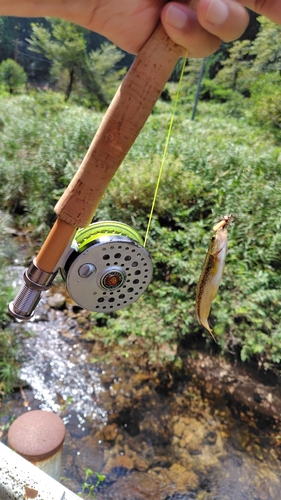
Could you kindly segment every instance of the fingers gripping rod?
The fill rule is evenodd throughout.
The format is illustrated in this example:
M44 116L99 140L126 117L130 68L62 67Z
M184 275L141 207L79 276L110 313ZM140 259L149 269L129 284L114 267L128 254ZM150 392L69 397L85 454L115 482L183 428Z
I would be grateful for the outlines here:
M55 211L58 217L39 253L24 274L24 283L13 301L9 306L10 313L15 317L22 320L30 319L41 297L41 293L50 287L56 275L58 269L62 267L77 229L85 227L89 224L108 185L139 133L150 114L177 61L183 54L183 48L172 42L167 35L160 23L139 53L116 93L109 107L78 171L55 207Z

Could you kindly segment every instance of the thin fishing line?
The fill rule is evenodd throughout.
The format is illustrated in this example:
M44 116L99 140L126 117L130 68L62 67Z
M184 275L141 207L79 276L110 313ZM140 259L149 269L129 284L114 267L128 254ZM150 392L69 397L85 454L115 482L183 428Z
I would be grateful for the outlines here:
M145 236L144 241L144 248L146 245L150 228L154 211L156 201L159 189L161 179L166 158L169 143L171 136L172 129L173 125L180 92L182 82L187 58L187 52L183 59L183 63L179 80L175 99L171 118L166 139L165 144L164 150L160 166L158 177L156 184L153 200Z

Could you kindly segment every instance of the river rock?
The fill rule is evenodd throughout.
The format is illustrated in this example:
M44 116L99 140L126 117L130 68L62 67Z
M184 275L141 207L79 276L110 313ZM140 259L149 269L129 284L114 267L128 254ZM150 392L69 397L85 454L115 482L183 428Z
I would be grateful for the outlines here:
M199 484L199 479L197 475L191 470L187 470L185 467L178 463L174 463L167 471L166 473L168 477L172 481L176 484L176 488L178 493L184 493L190 489L197 489Z
M136 455L135 456L133 459L134 468L139 471L143 472L148 470L150 465L150 463L146 460L143 459Z
M200 355L198 360L187 358L186 363L186 369L193 374L193 380L198 386L203 388L205 393L217 397L226 397L232 401L244 405L249 411L249 409L267 417L273 418L280 421L281 409L281 394L279 385L277 382L267 385L260 380L257 374L255 377L249 375L243 365L234 365L223 360L218 361L217 358L205 355Z
M190 376L176 384L173 388L158 376L134 371L138 361L130 355L129 361L120 355L118 362L108 363L102 359L108 352L108 348L101 349L97 341L91 355L92 346L75 347L80 344L76 338L77 324L63 311L50 309L47 314L71 333L65 340L75 339L75 343L67 342L63 345L71 357L71 372L78 384L79 371L84 377L84 364L90 364L84 384L85 393L93 394L93 401L98 404L100 412L90 417L85 416L85 424L74 417L78 409L67 409L67 414L73 411L72 418L67 422L68 442L73 444L65 450L73 456L64 463L64 475L68 475L70 468L75 481L80 480L80 489L85 476L84 468L106 473L106 481L95 491L98 500L175 500L193 498L208 500L212 498L230 498L233 491L233 499L277 500L280 496L280 432L278 426L271 428L271 435L264 421L261 434L259 426L253 427L254 417L244 414L243 420L240 406L233 405L233 400L244 404L250 401L258 408L274 404L278 389L270 386L268 390L253 382L247 386L242 382L249 382L244 375L230 373L236 368L223 369L211 359L208 367L203 359L194 370L196 377ZM35 340L28 340L28 353L31 359L47 342L45 337L40 344L33 344ZM209 400L206 396L206 379L218 397ZM275 476L271 476L267 457L269 446L275 446L270 452L270 460L274 465ZM103 383L97 385L97 392L91 392L99 373L103 373ZM56 404L59 399L57 385L51 379ZM39 405L40 401L27 398L31 409ZM51 375L49 362L47 371L40 367L47 381ZM96 367L91 363L92 357L101 358ZM107 426L103 425L107 412L108 416ZM269 443L264 447L263 435ZM79 491L74 482L71 489ZM125 363L132 364L127 371ZM196 390L195 381L202 391ZM240 392L240 381L244 396ZM75 386L73 392L75 405ZM231 411L227 405L231 402Z
M114 424L109 424L104 427L103 430L103 439L106 441L114 441L117 435L118 429L117 425L113 423Z
M134 472L120 478L115 482L113 491L109 488L98 494L98 500L164 500L168 498L162 484L161 479L149 474L140 472Z
M66 299L64 295L58 292L52 295L53 296L48 297L48 304L51 308L60 310L64 308L66 301Z
M133 469L134 467L133 460L129 457L126 455L117 455L119 456L111 457L109 458L103 470L103 473L106 474L110 473L113 470L119 468L123 468L129 471Z
M81 441L81 445L79 450L75 457L75 461L76 465L81 471L87 469L91 469L92 471L101 472L104 466L104 456L102 447L98 443L95 437L89 436Z
M174 436L176 436L177 438L181 438L185 431L186 427L186 425L185 423L182 419L180 420L174 424L174 430L173 428Z
M147 383L148 380L152 378L152 375L147 373L134 373L131 378L131 382L134 387L138 387L143 385L143 384Z
M264 459L261 449L261 447L256 443L252 443L248 445L246 449L250 453L257 459L261 461L265 460Z
M169 468L162 468L158 467L149 470L148 475L154 478L156 484L160 480L161 487L159 491L157 496L155 498L164 499L180 495L183 495L197 488L199 484L199 479L197 475L191 470L187 470L180 463L175 463ZM161 491L166 492L167 496L162 497L162 495L158 495Z

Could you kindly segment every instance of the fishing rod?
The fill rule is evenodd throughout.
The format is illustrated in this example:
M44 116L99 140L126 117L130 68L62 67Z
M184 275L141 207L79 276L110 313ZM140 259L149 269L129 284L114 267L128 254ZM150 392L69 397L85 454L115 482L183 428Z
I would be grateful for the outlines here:
M107 221L90 224L91 220L108 185L143 127L164 87L175 65L184 52L183 48L171 41L160 23L139 53L117 91L79 168L54 209L57 219L39 252L23 275L23 283L15 298L9 305L9 311L16 319L29 320L33 315L42 293L50 288L59 269L65 281L68 292L75 302L83 308L93 311L112 312L132 304L145 291L151 280L153 269L149 254L143 245L142 239L135 230L123 223Z

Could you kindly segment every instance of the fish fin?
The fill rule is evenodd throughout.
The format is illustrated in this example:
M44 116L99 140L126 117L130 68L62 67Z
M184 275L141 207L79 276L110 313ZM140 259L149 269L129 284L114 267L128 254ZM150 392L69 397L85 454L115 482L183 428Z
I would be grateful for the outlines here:
M217 341L213 333L213 331L210 327L207 319L203 322L200 321L201 325L208 331L215 342L217 343Z
M214 331L209 328L208 330L215 343L217 343L217 340L213 333L213 332Z

